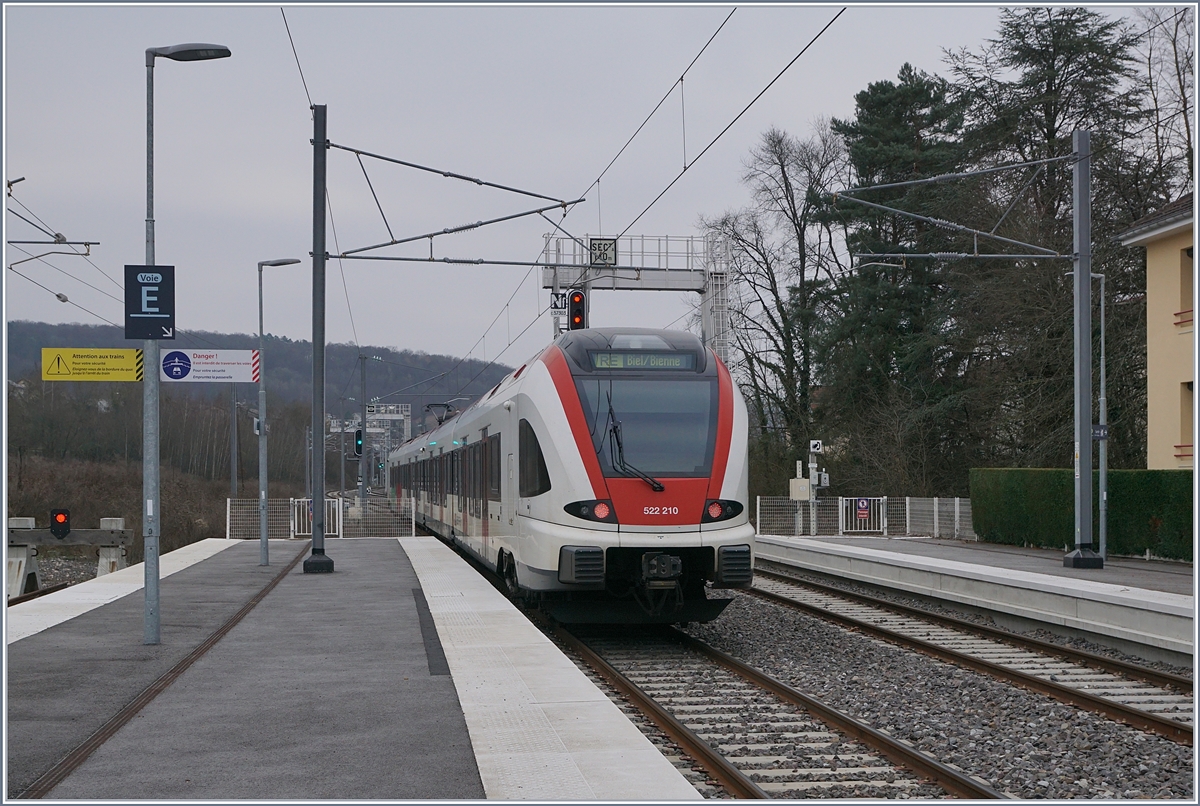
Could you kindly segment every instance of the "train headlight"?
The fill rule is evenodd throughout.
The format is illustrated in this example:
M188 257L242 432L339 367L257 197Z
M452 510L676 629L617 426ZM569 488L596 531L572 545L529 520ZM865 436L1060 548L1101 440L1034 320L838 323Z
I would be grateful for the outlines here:
M728 520L740 515L745 508L740 502L731 500L708 500L701 519L701 523L710 523Z
M573 516L586 520L607 523L618 523L611 500L587 500L570 503L564 506L564 511Z

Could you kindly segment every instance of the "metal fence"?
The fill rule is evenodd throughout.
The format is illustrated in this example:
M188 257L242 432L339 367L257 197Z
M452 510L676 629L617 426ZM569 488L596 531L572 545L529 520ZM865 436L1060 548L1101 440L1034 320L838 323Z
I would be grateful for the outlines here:
M341 512L340 535L346 537L400 537L415 536L415 527L412 498L398 500L383 498L367 499L365 506L359 506L357 499L347 499Z
M227 499L227 522L226 537L230 539L258 539L260 535L259 499ZM294 536L292 518L292 502L288 499L267 499L268 539L286 539Z
M788 498L759 496L756 509L756 525L758 534L789 536L845 535L924 536L978 540L972 528L970 498L872 497L831 497L810 501L795 501Z
M292 537L309 537L313 534L312 524L314 515L311 498L292 499L292 510L291 514L292 530ZM324 525L323 536L332 538L342 536L342 532L339 514L339 502L343 499L325 499Z
M369 499L361 507L357 499L325 499L325 538L349 537L402 537L415 535L415 523L411 498L398 501L383 498ZM312 514L311 499L268 499L268 537L272 539L303 538L312 535ZM231 539L258 539L260 535L260 519L257 499L227 499L227 521L226 538Z

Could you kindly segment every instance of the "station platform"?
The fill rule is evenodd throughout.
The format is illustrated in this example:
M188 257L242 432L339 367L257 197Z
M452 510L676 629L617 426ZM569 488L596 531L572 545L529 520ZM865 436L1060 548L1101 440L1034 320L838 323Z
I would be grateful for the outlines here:
M701 795L586 676L463 560L434 538L328 539L325 549L336 565L333 574L304 574L299 562L239 622L45 794L55 800L497 799L510 800L696 800ZM270 567L259 567L259 543L212 539L161 556L161 644L144 646L141 564L6 609L8 798L17 797L197 649L310 547L307 542L270 541Z
M870 585L902 591L989 614L1006 627L1026 628L1032 625L1081 635L1142 657L1190 666L1194 659L1195 607L1193 567L1187 563L1119 558L1107 561L1103 569L1064 568L1062 551L943 539L845 536L789 537L760 535L756 537L756 557Z

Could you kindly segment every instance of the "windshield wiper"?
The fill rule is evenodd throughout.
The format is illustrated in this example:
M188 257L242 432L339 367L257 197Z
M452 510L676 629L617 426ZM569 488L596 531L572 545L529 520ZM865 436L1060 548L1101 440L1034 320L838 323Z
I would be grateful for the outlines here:
M665 488L662 483L640 470L625 462L620 420L616 419L611 400L611 392L608 397L608 406L611 425L609 432L610 440L610 454L614 467L618 472L637 477L647 482L655 492L662 492Z

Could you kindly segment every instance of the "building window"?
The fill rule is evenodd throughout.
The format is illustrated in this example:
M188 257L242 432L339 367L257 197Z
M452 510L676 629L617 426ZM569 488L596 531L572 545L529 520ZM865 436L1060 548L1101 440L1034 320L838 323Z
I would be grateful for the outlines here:
M1193 418L1194 410L1192 382L1185 382L1180 385L1180 439L1175 452L1176 457L1180 459L1191 459L1193 455Z
M1177 324L1183 324L1190 323L1193 319L1194 270L1193 247L1181 250L1180 273L1180 294L1177 312Z

